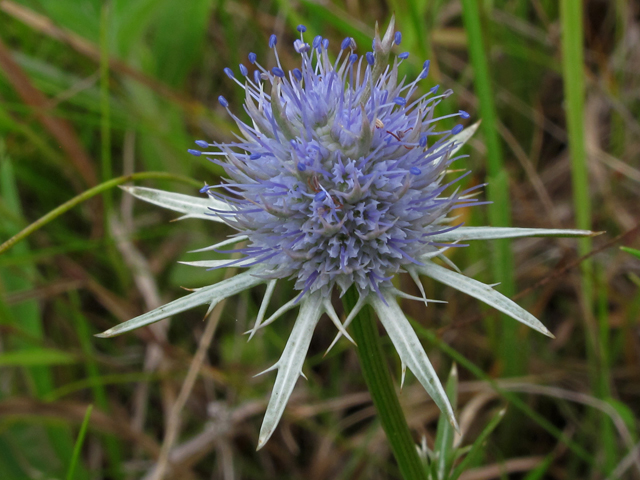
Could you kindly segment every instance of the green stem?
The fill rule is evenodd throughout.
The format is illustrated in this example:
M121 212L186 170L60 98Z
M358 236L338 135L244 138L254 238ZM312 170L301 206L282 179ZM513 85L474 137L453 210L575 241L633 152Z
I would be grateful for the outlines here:
M201 185L190 178L165 172L141 172L119 177L100 184L80 194L59 206L28 226L18 233L0 245L0 254L4 253L14 245L59 216L81 203L116 186L132 181L147 179L166 179L173 180L199 187Z
M362 368L365 380L382 425L404 480L427 480L427 474L418 455L416 447L397 396L388 367L383 360L383 353L376 325L376 319L369 306L365 306L356 317L352 324L352 335L358 345L357 352ZM346 308L350 310L355 306L358 298L358 292L352 287L345 295L344 302Z

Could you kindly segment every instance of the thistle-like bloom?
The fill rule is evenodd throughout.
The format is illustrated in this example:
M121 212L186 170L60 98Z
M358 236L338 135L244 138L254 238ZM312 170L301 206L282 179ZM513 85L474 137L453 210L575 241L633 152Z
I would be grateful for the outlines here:
M225 169L228 179L221 185L203 187L206 199L132 186L126 190L140 199L195 217L228 224L239 232L221 243L200 250L218 250L238 243L245 246L226 251L244 254L241 259L188 262L195 266L210 268L239 267L249 271L207 287L104 332L101 336L113 336L206 303L211 310L220 300L263 282L268 287L251 335L289 310L299 306L299 314L280 360L268 370L279 370L260 433L259 448L267 441L275 429L300 374L315 326L325 312L343 336L351 340L346 328L365 303L374 307L401 359L404 372L408 367L455 426L454 412L416 334L397 303L397 297L427 301L419 276L426 275L479 299L546 335L552 335L537 319L492 288L433 262L436 256L450 264L442 252L467 240L548 235L565 236L589 234L585 231L508 228L469 228L456 224L451 214L457 208L480 204L474 197L477 188L450 191L461 176L445 184L444 178L460 147L474 133L476 126L438 131L438 120L449 117L470 117L463 111L437 118L435 111L440 101L453 93L449 90L439 94L437 85L421 96L414 95L430 70L427 60L417 78L409 83L399 79L398 67L410 54L401 52L389 63L392 47L402 42L392 20L383 38L376 32L372 50L359 57L354 40L346 37L335 60L329 56L329 41L317 35L309 44L304 38L305 26L299 26L300 37L292 45L301 58L301 66L287 72L278 59L275 34L269 40L277 65L269 70L260 65L252 52L248 57L254 73L241 64L239 79L229 67L224 73L246 91L244 108L251 121L249 125L235 116L224 97L218 99L241 130L236 143L219 144L196 141L201 150L189 150L195 156L205 155ZM342 324L330 301L334 286L342 293L353 286L359 292L359 301ZM266 319L265 314L277 279L292 278L296 281L291 300ZM413 297L394 288L390 280L403 271L411 275L423 297Z

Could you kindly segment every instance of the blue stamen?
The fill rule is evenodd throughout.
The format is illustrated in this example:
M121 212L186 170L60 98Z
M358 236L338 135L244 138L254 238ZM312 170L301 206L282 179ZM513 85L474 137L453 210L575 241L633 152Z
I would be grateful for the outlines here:
M400 45L402 40L402 35L400 31L396 31L394 37L394 42L396 45Z
M255 53L251 52L250 54L249 52L248 58L251 64L253 64L255 63L257 59L257 55Z
M209 146L208 142L207 142L203 140L197 140L195 141L196 145L197 145L202 148L206 148Z
M274 75L278 77L283 78L284 76L285 75L283 70L277 67L273 67L271 71Z
M404 52L400 54L399 53L398 58L399 58L403 60L407 59L409 56L410 55L409 52Z
M198 157L202 155L202 152L198 150L190 149L186 150L192 155Z
M426 60L423 65L423 69L418 78L420 79L424 79L427 78L429 72L430 66L430 60Z
M232 70L230 68L226 67L223 71L230 79L232 79L234 78L234 74Z
M273 48L276 46L277 42L277 38L275 34L272 34L269 39L269 48Z
M367 52L365 55L367 61L369 65L373 66L375 62L375 58L373 52Z
M218 100L221 106L222 106L225 108L227 108L229 104L227 100L226 100L224 96L220 95L218 98Z

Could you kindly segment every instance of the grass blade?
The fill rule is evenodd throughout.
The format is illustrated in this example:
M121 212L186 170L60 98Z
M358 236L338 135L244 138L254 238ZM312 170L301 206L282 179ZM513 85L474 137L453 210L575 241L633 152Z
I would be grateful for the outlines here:
M136 180L147 179L165 179L174 180L193 185L200 186L200 184L191 179L164 172L143 172L122 176L100 184L78 195L59 206L24 229L0 245L0 254L2 254L16 244L59 216L87 200L116 186Z
M488 206L490 224L495 227L509 227L511 222L508 176L504 168L503 154L497 127L497 117L486 49L481 27L480 4L475 0L462 0L464 25L469 41L469 55L474 71L475 87L478 98L483 130L487 149L488 182L487 195L492 204ZM497 343L496 347L506 375L516 375L523 372L526 359L522 353L526 351L517 345L517 326L509 322L502 322L500 338L496 339ZM501 282L501 292L510 298L515 292L514 286L513 263L509 240L501 239L494 242L493 259L493 272L496 282Z
M86 412L76 441L66 477L67 480L73 480L76 467L78 463L82 446L85 438L89 423L90 417L92 412L93 406L89 405Z

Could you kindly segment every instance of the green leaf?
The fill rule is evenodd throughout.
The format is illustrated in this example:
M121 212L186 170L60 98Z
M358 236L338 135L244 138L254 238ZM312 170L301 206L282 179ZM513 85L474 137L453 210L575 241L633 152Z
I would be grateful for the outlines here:
M450 469L453 458L453 447L454 431L450 423L446 420L444 416L441 416L438 421L435 443L435 450L437 459L434 465L436 466L436 478L439 480L445 480ZM457 405L458 375L456 364L454 363L451 369L445 388L446 393L454 410Z
M469 453L454 470L448 480L457 480L467 467L473 464L473 462L481 451L487 438L497 426L504 416L506 410L502 409L496 414L479 435L473 444Z
M21 366L26 367L70 364L78 362L80 358L66 352L54 349L46 348L25 348L21 350L5 352L0 354L0 366Z
M165 0L159 12L152 44L153 57L156 61L156 77L175 87L180 86L200 55L201 48L205 39L206 30L210 19L210 14L213 4L213 0L194 0L178 2L171 0Z
M545 475L553 463L556 457L555 451L547 455L543 461L526 475L523 480L541 480L544 478L546 478Z
M638 433L636 424L637 418L632 409L626 404L620 401L613 398L606 398L604 401L612 407L618 413L629 430L631 434L633 442L638 442Z
M621 250L626 252L638 258L640 258L640 250L633 249L628 247L620 247Z
M93 406L89 405L86 411L74 448L73 454L68 468L67 475L67 480L73 480L75 471L81 454L81 450L88 427L90 418L92 412Z

